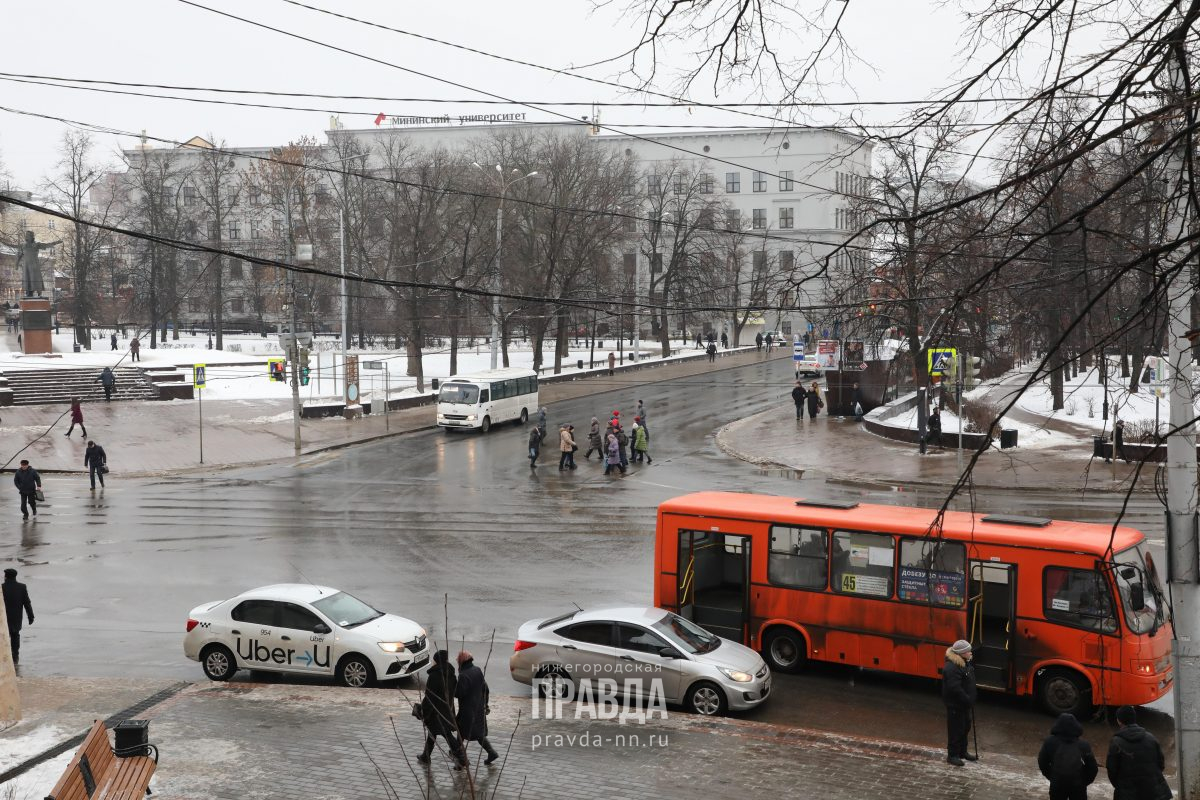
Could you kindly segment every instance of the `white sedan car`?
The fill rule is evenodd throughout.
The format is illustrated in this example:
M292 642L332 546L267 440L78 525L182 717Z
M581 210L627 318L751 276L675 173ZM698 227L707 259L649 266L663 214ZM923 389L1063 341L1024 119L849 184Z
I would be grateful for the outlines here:
M332 588L307 584L278 584L251 590L228 600L206 603L189 612L183 649L187 658L201 662L205 674L213 681L228 681L238 669L313 675L333 675L343 686L360 687L410 676L429 662L431 654L425 630L414 621L376 610L351 595Z

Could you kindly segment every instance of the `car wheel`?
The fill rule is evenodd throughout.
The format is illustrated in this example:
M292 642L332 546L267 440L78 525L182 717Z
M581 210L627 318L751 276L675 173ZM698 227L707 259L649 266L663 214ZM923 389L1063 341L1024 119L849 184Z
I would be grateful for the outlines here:
M1083 677L1071 671L1062 669L1052 669L1044 672L1038 679L1038 696L1044 708L1050 713L1056 716L1065 713L1070 713L1081 719L1085 718L1092 706L1090 686Z
M375 677L373 668L367 659L360 655L354 654L345 657L339 664L336 673L338 682L349 688L362 688L372 685Z
M481 423L481 432L486 434L490 431L491 423L490 416L485 416Z
M570 688L570 681L568 673L560 667L554 666L540 667L535 676L537 686L538 696L542 698L567 698Z
M229 680L237 672L237 666L233 653L227 648L222 645L210 645L204 649L200 658L204 673L210 680L223 682Z
M522 407L519 420L517 425L523 425L527 423L528 419L528 410Z
M728 700L723 690L717 684L707 681L702 681L689 688L687 695L687 707L695 713L706 716L719 716L726 713L728 706Z
M789 628L777 628L766 635L763 655L773 671L785 673L795 673L801 671L807 663L807 646L804 638L799 632Z

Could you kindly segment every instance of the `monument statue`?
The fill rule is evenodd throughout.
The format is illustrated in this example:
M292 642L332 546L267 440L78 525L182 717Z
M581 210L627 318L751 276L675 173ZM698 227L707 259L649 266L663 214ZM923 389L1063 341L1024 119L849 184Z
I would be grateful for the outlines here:
M17 265L23 269L24 297L40 297L45 288L44 280L39 260L39 251L61 243L61 239L46 243L39 243L35 241L34 232L26 230L25 235L25 241L21 246L18 254Z

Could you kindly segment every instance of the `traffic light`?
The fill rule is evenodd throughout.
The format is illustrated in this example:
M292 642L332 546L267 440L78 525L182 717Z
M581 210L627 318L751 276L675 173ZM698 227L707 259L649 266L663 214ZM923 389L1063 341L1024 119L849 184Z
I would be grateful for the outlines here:
M286 375L285 362L281 359L273 359L268 361L269 375L271 381L286 382Z
M310 376L309 358L310 352L307 348L299 348L297 364L299 372L299 379L300 385L305 386L309 384Z
M974 356L967 355L964 360L964 368L963 373L964 385L969 388L973 387L978 381L981 367L983 363L982 358Z

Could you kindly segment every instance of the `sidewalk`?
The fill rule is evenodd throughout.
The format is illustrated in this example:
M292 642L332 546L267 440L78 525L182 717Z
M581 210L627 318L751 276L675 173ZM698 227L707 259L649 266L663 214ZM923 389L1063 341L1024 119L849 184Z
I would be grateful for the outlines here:
M872 434L850 417L840 420L822 413L815 419L796 420L791 402L781 402L778 407L727 425L717 433L717 444L730 455L757 465L781 467L805 473L818 473L830 479L875 484L895 483L949 487L960 478L956 450L931 448L923 457L917 445L894 441ZM1113 466L1093 458L1090 437L1086 443L1041 448L1021 446L1003 451L994 446L980 456L971 473L976 488L1076 491L1126 491L1138 465L1117 464L1114 482ZM1137 480L1136 491L1152 491L1155 467L1150 464ZM976 453L967 449L963 454L964 470Z
M189 685L135 712L137 718L150 720L150 740L160 748L160 764L152 785L155 798L174 799L313 797L329 799L464 797L537 798L682 798L817 797L846 800L867 798L1004 800L1045 795L1045 786L1032 755L985 754L983 761L960 770L945 764L943 751L882 738L851 737L730 718L706 719L674 709L643 724L574 717L578 706L566 704L563 720L532 719L530 698L493 695L488 720L491 739L504 758L490 769L477 762L469 775L453 772L442 758L428 771L414 761L424 739L419 724L408 713L415 689L347 690L322 684L204 683ZM20 686L31 718L0 735L0 753L24 753L86 729L91 721L53 697L77 682L60 679L22 680ZM0 790L18 798L44 796L70 760L72 749L17 776ZM131 684L91 685L86 694L97 718L125 706ZM1103 774L1088 796L1111 798ZM142 690L147 696L164 690L163 683L147 682Z
M276 461L293 457L293 416L290 401L271 400L203 401L203 436L204 464L200 465L199 401L95 403L84 405L85 425L91 438L105 447L113 474L126 477L197 468L207 468ZM85 441L77 432L69 439L63 435L69 425L66 406L16 406L0 409L0 467L28 443L18 459L28 459L37 470L83 472ZM628 389L630 406L636 394L632 387L755 363L766 358L752 349L722 354L712 366L704 356L637 369L619 367L611 378L604 372L592 373L574 380L542 384L539 401L544 405L614 390ZM432 404L350 421L339 418L301 420L302 453L306 455L385 437L434 427L435 408ZM781 350L778 357L791 357ZM14 470L17 459L7 467Z

